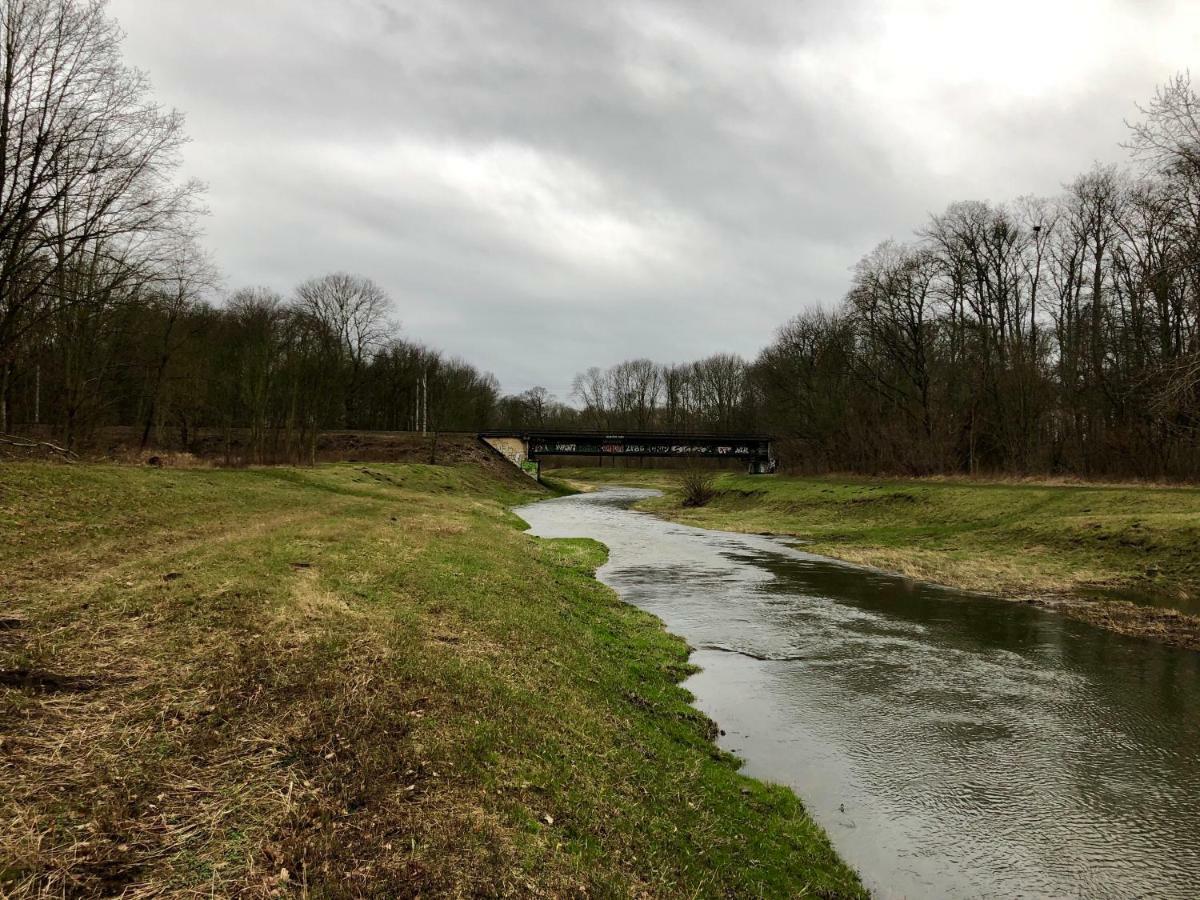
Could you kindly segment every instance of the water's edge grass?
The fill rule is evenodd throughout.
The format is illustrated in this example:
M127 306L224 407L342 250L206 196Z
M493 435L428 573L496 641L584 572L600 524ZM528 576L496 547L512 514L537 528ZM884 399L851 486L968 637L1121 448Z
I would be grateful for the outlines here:
M21 464L0 467L0 820L0 892L14 896L188 892L319 897L444 895L745 896L861 897L864 891L792 792L739 775L737 761L713 745L713 723L695 709L680 682L692 669L687 645L594 578L607 552L593 540L536 540L511 508L550 495L519 475L507 480L469 466L331 465L308 469L187 470Z

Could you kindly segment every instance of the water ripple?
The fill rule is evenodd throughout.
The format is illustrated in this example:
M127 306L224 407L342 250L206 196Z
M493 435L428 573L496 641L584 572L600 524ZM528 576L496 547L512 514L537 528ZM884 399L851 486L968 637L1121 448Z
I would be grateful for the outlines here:
M627 600L653 612L698 649L693 658L704 670L687 683L699 705L727 731L722 745L746 758L748 773L792 785L847 859L880 897L1200 897L1200 654L1115 635L1034 608L943 589L813 556L772 538L704 531L666 522L627 509L644 491L617 489L538 503L519 512L541 536L593 537L610 546L610 560L599 575Z

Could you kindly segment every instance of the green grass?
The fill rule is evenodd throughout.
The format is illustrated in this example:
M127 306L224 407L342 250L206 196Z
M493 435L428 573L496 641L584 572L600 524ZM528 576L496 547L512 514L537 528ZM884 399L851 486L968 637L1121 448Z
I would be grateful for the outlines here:
M1200 492L1197 488L978 481L961 479L882 480L853 478L722 475L716 481L717 497L703 508L687 509L680 504L679 475L666 470L554 470L555 477L571 481L637 484L663 489L665 496L641 503L641 507L688 524L724 530L788 534L810 543L804 549L963 588L1012 595L1068 595L1122 599L1194 611L1200 598Z
M184 894L317 897L446 895L739 896L860 896L863 891L791 792L747 779L711 744L712 724L690 706L677 681L688 672L687 649L652 617L622 603L592 577L605 552L593 542L534 540L507 507L539 496L533 483L465 467L380 465L228 470L13 464L0 470L0 895Z

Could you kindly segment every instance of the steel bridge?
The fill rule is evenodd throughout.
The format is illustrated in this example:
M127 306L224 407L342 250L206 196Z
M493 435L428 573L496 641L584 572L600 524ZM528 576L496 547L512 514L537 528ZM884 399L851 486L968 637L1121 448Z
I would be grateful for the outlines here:
M770 436L756 435L685 434L658 432L631 432L619 433L575 431L527 430L483 432L479 435L480 439L519 467L528 462L535 464L540 472L540 461L546 457L624 457L686 459L734 459L744 461L752 475L773 472L775 464Z

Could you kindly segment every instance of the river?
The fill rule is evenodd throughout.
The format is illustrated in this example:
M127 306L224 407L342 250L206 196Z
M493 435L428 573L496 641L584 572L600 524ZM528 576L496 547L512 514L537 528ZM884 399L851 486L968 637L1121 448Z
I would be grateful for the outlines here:
M874 894L882 898L983 897L1200 897L1200 653L1119 635L1030 606L946 589L808 554L779 539L704 530L671 523L628 508L653 491L612 488L533 504L516 510L539 537L591 537L609 546L610 558L598 575L627 601L654 614L696 649L691 660L703 668L684 685L723 731L719 744L744 760L746 774L791 786Z

